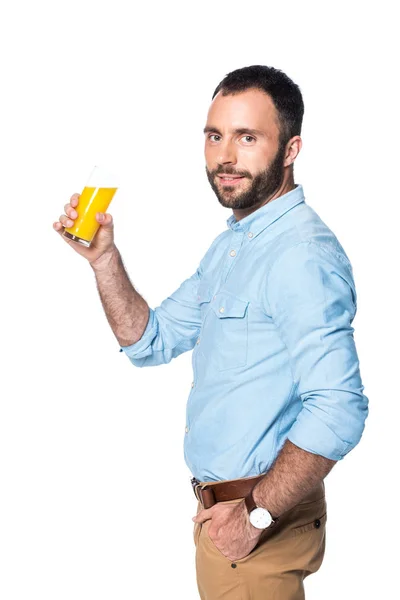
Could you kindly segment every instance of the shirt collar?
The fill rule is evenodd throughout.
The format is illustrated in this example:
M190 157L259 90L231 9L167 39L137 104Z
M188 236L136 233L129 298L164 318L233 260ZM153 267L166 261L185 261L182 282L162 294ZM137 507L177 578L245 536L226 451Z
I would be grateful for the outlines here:
M266 228L298 204L305 202L303 188L301 184L297 184L294 189L264 205L238 221L237 221L233 213L226 221L228 227L237 233L241 231L251 233L248 238L253 239Z

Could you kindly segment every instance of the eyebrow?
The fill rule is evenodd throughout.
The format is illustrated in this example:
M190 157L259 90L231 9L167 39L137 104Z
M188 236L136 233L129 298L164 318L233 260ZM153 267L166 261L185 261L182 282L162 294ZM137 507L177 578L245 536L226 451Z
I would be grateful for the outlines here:
M241 127L242 128L237 128L233 130L233 134L239 135L244 133L248 133L252 135L266 136L265 135L263 131L256 129ZM210 133L212 132L222 136L221 132L216 127L210 126L206 126L203 131L204 135L206 133Z

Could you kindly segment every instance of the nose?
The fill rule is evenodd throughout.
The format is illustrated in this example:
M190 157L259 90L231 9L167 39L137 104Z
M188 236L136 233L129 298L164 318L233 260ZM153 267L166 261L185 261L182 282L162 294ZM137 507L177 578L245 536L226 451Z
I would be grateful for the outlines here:
M236 154L234 146L229 140L225 140L227 141L221 143L218 147L218 151L217 160L218 164L222 165L229 164L236 164Z

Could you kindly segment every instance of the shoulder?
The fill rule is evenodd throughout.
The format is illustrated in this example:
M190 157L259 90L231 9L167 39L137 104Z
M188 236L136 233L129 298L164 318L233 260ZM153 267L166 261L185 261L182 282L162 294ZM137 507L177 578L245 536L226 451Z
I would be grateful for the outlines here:
M351 265L347 257L333 244L317 242L312 239L304 239L283 249L270 266L265 287L266 303L269 307L291 302L295 305L299 303L317 303L329 296L349 296L356 307L357 299L356 290Z
M281 247L279 253L276 253L274 260L270 263L269 270L269 275L276 274L277 270L296 268L304 269L310 264L333 265L352 271L351 263L345 252L338 245L336 238L322 240L318 240L313 236L299 238L293 243Z

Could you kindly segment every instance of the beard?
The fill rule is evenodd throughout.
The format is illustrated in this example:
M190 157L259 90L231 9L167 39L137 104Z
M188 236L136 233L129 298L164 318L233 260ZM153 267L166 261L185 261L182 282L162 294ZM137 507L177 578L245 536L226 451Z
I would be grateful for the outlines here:
M246 209L251 208L260 204L267 198L273 195L280 186L284 177L284 168L285 144L281 144L271 164L263 171L253 177L249 172L243 172L234 171L232 167L225 166L221 166L214 170L210 171L206 168L207 177L212 188L222 206L233 209ZM229 175L239 175L252 180L250 187L244 191L240 192L237 188L238 184L230 186L226 185L219 187L215 180L218 175L223 173Z

